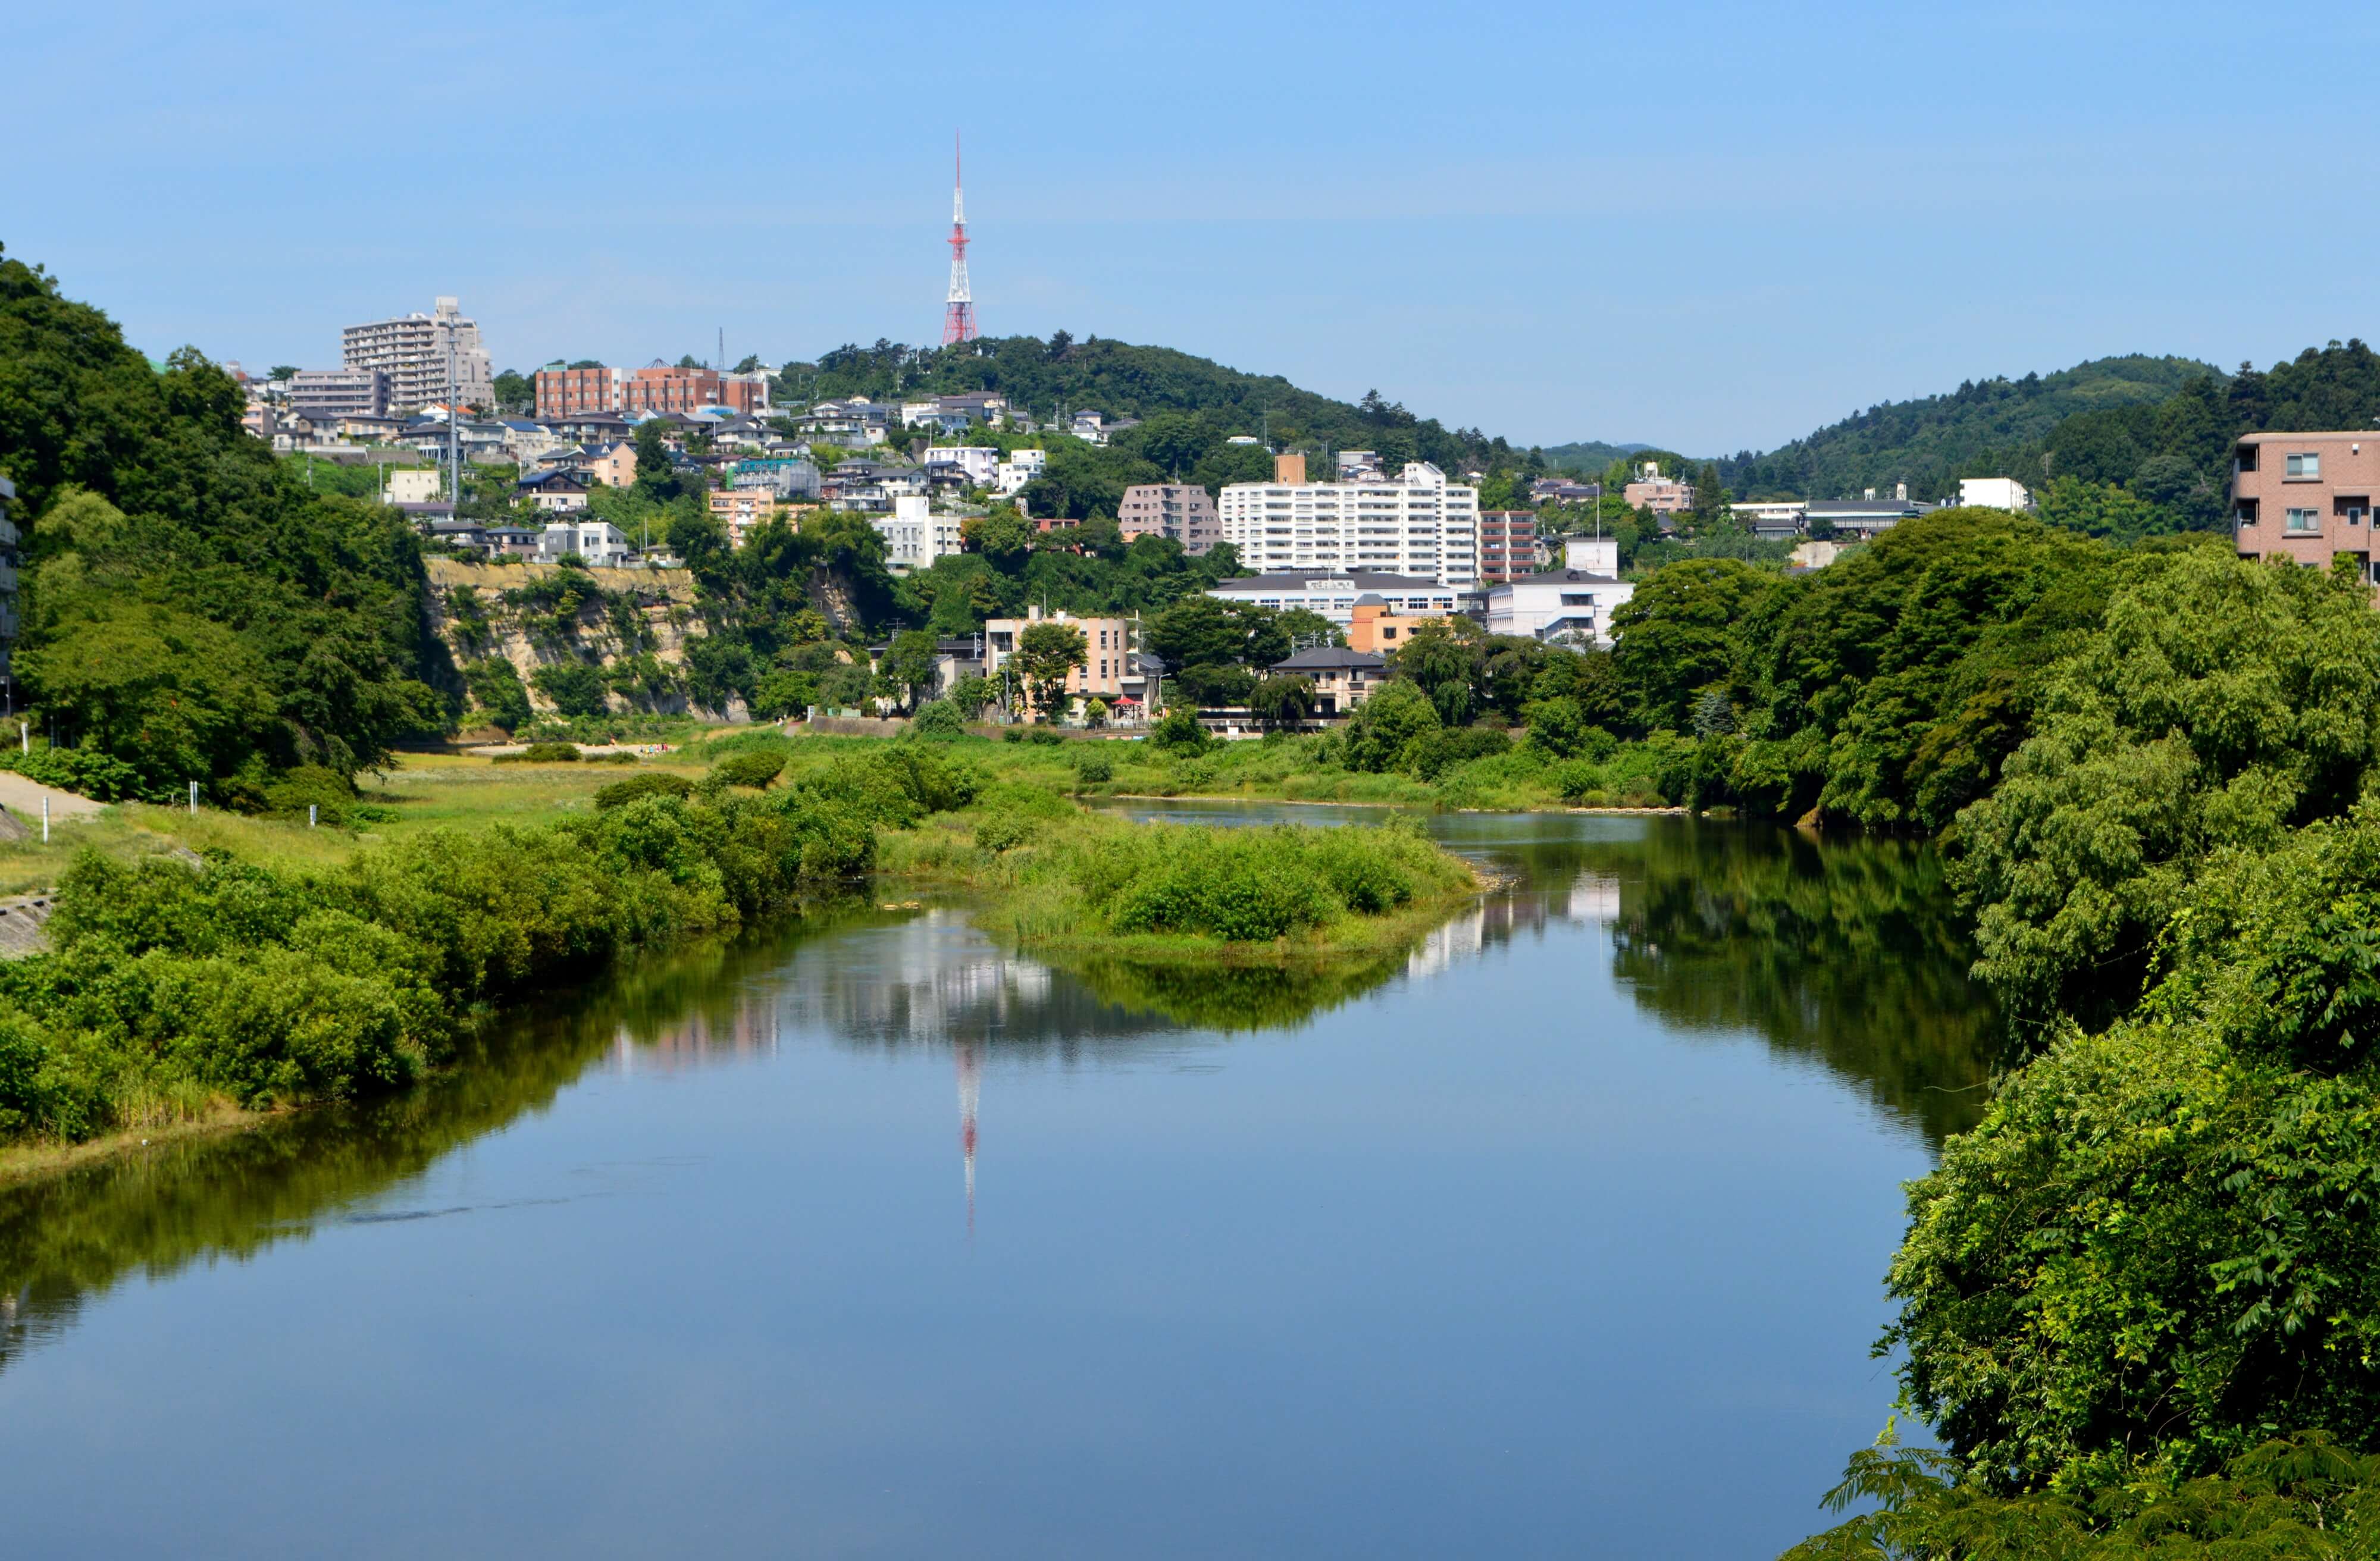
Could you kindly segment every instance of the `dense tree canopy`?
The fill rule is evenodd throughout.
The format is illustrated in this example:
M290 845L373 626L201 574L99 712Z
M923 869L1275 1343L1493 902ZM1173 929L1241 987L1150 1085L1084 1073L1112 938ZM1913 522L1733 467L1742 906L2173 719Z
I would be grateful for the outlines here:
M19 487L18 518L30 530L19 675L43 722L60 740L91 744L131 764L160 792L191 780L224 789L240 773L315 762L346 774L382 760L396 740L442 726L446 712L429 684L461 689L423 628L423 580L416 538L396 512L310 490L239 426L244 397L227 374L185 349L159 374L102 312L62 297L55 279L19 261L0 259L0 468Z

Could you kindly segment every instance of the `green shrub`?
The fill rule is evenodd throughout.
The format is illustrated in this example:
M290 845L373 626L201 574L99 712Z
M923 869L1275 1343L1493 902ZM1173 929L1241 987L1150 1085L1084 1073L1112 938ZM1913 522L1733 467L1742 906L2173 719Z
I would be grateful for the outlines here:
M560 742L540 742L528 744L522 751L515 754L493 756L492 763L536 763L577 762L582 756L579 749L575 744Z
M1002 731L1002 742L1020 744L1025 739L1025 731L1022 727L1011 726Z
M1079 782L1085 784L1100 784L1112 780L1114 773L1113 760L1108 754L1092 749L1078 756L1075 766Z
M609 709L608 686L601 668L576 661L553 663L539 667L532 674L532 684L566 717L601 717Z
M65 749L37 745L29 752L0 748L0 768L19 773L43 785L78 793L103 802L135 800L167 802L177 800L176 788L144 784L140 772L131 766L96 749Z
M1435 780L1450 768L1481 757L1500 756L1511 750L1511 741L1504 732L1475 728L1458 728L1424 733L1411 742L1406 750L1406 764L1421 780Z
M694 791L693 782L681 774L657 770L638 774L603 786L595 793L594 802L599 811L610 810L646 796L656 795L685 797Z
M533 718L532 706L511 661L499 658L489 658L468 664L463 672L470 697L480 706L490 723L509 733L528 723Z
M267 808L275 817L293 818L304 817L310 805L316 809L320 823L340 826L349 822L357 799L354 786L347 778L322 766L309 765L285 771L267 781L261 790Z
M965 719L958 707L951 701L939 699L928 702L919 708L913 720L912 731L919 736L940 739L954 738L965 735Z
M1148 740L1153 748L1162 752L1181 754L1203 753L1212 740L1197 719L1194 709L1184 707L1177 707L1167 711L1150 729Z
M1026 742L1042 745L1057 745L1062 744L1064 739L1057 728L1047 726L1035 726L1026 732Z
M980 849L995 853L1000 853L1030 842L1039 830L1039 821L1020 813L1002 810L986 814L977 824L973 832L974 843Z
M782 752L754 750L731 754L716 761L706 780L706 784L740 786L766 790L783 770L787 759Z

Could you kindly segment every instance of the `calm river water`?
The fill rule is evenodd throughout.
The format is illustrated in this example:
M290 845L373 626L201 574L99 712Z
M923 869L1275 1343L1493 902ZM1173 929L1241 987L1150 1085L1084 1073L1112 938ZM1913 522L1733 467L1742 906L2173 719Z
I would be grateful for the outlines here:
M1892 1383L1867 1349L1888 1314L1879 1279L1900 1229L1900 1183L1978 1108L1991 1032L1929 857L1910 846L1665 819L1460 816L1433 828L1516 881L1392 965L1308 986L1155 983L1115 970L1066 974L1007 953L954 911L851 910L648 967L493 1038L478 1065L396 1104L326 1113L0 1194L0 1544L11 1556L1699 1556L1766 1557L1821 1524L1816 1497L1886 1419Z

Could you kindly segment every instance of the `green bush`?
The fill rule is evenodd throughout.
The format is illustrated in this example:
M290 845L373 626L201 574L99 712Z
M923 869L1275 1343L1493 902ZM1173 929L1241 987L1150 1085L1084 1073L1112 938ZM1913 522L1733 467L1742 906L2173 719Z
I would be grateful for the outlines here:
M577 762L582 756L579 749L575 744L560 742L540 742L528 744L520 753L493 756L492 763L536 763Z
M1011 744L1021 744L1025 737L1024 728L1010 726L1002 731L1002 741Z
M1225 829L1164 826L1092 833L1069 842L1059 868L1114 932L1189 934L1235 941L1268 941L1350 914L1376 914L1407 902L1422 892L1448 890L1464 882L1464 870L1433 845L1412 821L1400 819L1380 826L1324 829L1293 826Z
M638 776L617 784L640 790L544 831L499 827L477 835L437 830L365 852L322 877L278 873L211 852L199 868L163 855L123 864L87 850L66 873L50 928L55 952L0 963L0 1138L34 1133L72 1141L112 1130L163 1100L218 1095L252 1107L342 1098L395 1088L446 1058L464 1023L477 1009L583 974L623 954L756 916L820 882L862 875L874 862L877 829L976 794L974 773L931 753L855 756L761 795L672 796L669 775Z
M490 658L470 663L463 671L470 697L480 706L490 723L510 733L531 721L534 709L511 661L499 658Z
M609 710L609 689L601 668L576 661L553 663L539 667L532 675L532 684L565 717L601 717Z
M948 700L932 700L921 706L913 720L912 731L919 736L941 739L953 738L965 735L965 718L956 705Z
M783 770L787 759L782 752L755 750L731 754L718 760L706 779L706 784L767 789Z
M594 802L598 810L610 810L646 796L658 795L683 797L689 795L695 789L692 781L683 775L657 770L638 774L603 786L595 793Z
M1114 773L1114 765L1111 757L1106 753L1092 748L1077 756L1075 767L1078 780L1082 784L1100 784L1112 780Z
M1026 741L1039 745L1060 745L1065 739L1056 728L1046 726L1035 726L1026 732Z
M1205 751L1212 739L1197 720L1194 709L1184 707L1177 707L1168 710L1150 729L1148 739L1151 746L1161 752L1180 754L1196 754Z
M34 747L29 752L0 748L0 769L14 771L44 785L105 802L141 800L163 803L178 800L176 788L146 784L135 768L96 749Z
M1002 810L986 814L977 824L973 832L974 843L980 849L995 853L1002 853L1030 842L1039 830L1038 820L1016 812Z
M1508 734L1500 731L1474 728L1460 728L1423 733L1407 746L1407 763L1416 776L1425 780L1435 780L1449 768L1478 758L1499 756L1509 752L1512 746Z
M1440 731L1443 723L1427 694L1415 684L1400 678L1380 685L1358 707L1348 723L1346 734L1346 762L1351 769L1377 773L1410 768L1415 745Z
M261 788L267 809L274 816L288 818L304 817L310 805L315 808L320 823L339 826L348 823L357 801L355 788L347 778L322 766L298 766L269 780Z

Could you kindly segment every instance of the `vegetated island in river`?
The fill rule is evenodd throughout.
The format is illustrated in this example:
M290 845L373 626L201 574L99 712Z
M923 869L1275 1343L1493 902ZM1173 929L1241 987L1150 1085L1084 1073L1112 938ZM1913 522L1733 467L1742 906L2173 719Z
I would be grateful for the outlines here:
M1403 819L1374 827L1214 829L1141 824L1087 812L1050 790L999 782L936 744L909 742L839 751L777 784L789 744L772 736L726 754L701 780L654 768L601 787L591 808L547 827L443 828L363 849L332 868L267 866L224 852L122 859L87 851L60 883L51 951L0 965L0 1176L34 1172L164 1131L237 1124L268 1111L395 1091L463 1057L461 1042L499 1010L586 980L622 959L794 912L873 872L971 890L985 928L1068 966L1083 965L1110 995L1131 984L1176 1016L1257 1011L1366 985L1480 884L1475 872ZM1258 993L1227 972L1276 973Z

